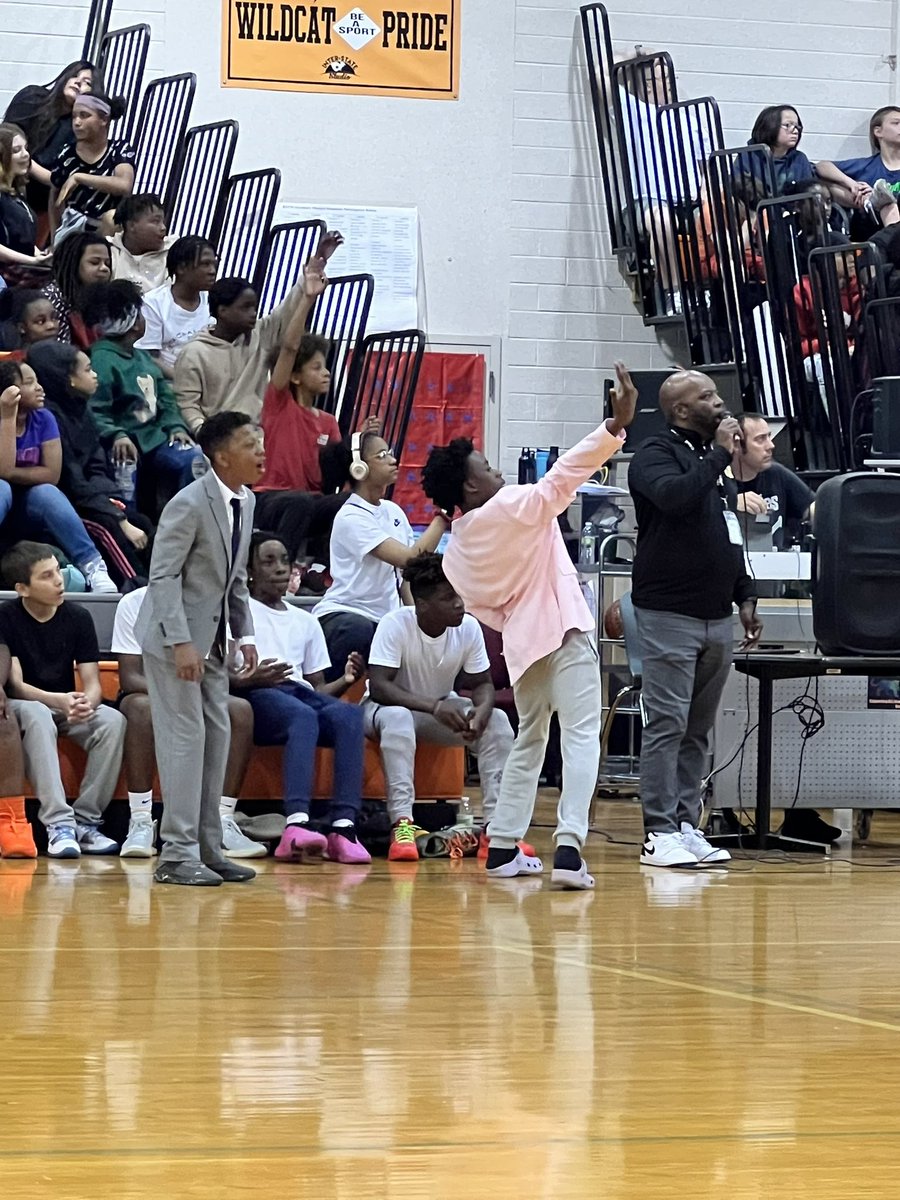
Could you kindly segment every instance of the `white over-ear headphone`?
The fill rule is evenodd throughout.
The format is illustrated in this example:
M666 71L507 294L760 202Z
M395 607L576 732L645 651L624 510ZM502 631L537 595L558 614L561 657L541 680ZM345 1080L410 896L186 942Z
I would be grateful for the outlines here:
M354 432L351 441L352 461L350 467L350 474L352 479L357 482L363 482L369 477L369 466L363 459L361 453L361 449L363 434L360 432Z

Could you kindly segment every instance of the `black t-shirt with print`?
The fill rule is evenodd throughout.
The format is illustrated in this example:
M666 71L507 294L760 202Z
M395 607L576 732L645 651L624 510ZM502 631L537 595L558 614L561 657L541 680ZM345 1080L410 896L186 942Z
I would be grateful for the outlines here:
M70 602L64 602L49 621L39 622L28 613L21 598L0 605L0 642L7 645L11 655L19 660L24 683L48 692L63 693L75 690L74 663L99 662L99 646L93 621L85 610Z
M134 166L136 157L134 149L127 141L115 140L109 142L105 154L95 163L85 163L77 153L77 145L66 146L61 152L51 173L51 183L58 191L72 174L81 173L109 177L113 175L118 165L125 164ZM107 210L115 208L121 198L93 188L81 185L74 189L67 199L66 206L74 209L92 219L100 218Z
M765 501L769 513L774 547L779 550L784 548L787 533L802 521L815 498L811 489L790 470L774 461L769 467L750 480L734 480L738 493L755 492Z

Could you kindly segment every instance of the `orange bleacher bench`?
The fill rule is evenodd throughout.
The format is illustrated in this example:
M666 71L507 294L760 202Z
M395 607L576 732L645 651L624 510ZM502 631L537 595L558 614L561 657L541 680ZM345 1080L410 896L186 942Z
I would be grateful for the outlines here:
M465 761L463 748L427 745L416 755L415 786L417 798L423 800L458 799L463 792ZM282 780L282 749L278 747L256 747L253 751L240 798L246 800L281 801L283 797ZM68 797L76 797L85 764L84 751L67 739L61 739L59 745L62 779ZM377 744L367 739L364 760L363 799L385 800L385 783ZM320 748L317 752L313 798L328 799L332 796L333 751ZM119 689L117 662L100 663L103 697L114 701ZM123 774L118 781L114 799L128 799ZM154 784L154 796L159 797L158 779ZM26 782L26 794L32 798L33 790Z

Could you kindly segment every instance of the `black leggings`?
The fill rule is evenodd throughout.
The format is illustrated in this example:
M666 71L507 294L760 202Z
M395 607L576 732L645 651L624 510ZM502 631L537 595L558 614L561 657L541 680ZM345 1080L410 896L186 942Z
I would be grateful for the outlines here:
M342 676L349 654L353 651L358 651L367 662L377 624L374 620L355 613L340 611L323 614L319 619L325 638L331 661L331 667L325 673L325 682L333 682Z

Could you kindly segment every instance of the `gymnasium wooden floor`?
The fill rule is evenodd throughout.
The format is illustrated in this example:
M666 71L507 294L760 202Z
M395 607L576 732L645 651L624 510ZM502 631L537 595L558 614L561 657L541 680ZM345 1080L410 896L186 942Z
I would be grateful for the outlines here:
M727 871L683 875L638 868L633 847L592 842L596 894L552 894L534 880L487 884L474 860L352 868L283 866L269 859L255 884L211 890L150 887L150 864L97 859L66 863L0 861L0 1194L5 1200L247 1197L386 1198L695 1198L829 1200L900 1195L900 1117L896 1112L900 1044L900 819L877 815L870 846L846 861L742 860ZM598 824L619 839L638 839L636 809L601 805Z

